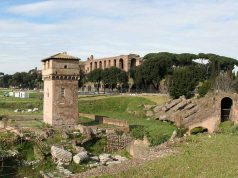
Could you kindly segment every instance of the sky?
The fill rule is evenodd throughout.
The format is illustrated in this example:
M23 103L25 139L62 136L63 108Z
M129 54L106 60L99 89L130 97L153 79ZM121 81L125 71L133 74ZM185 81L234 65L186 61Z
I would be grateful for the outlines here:
M41 59L45 58L54 54L65 51L84 60L92 54L97 58L125 54L134 53L143 56L146 54L153 52L197 53L201 52L206 53L214 53L238 59L238 0L47 0L0 0L0 72L11 74L22 71L27 71L36 67L41 68Z

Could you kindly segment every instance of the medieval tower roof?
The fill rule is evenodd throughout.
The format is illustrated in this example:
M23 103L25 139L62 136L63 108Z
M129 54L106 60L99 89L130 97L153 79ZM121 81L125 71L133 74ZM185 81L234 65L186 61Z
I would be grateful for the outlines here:
M52 59L60 59L75 60L80 60L80 58L72 56L67 54L67 52L61 52L63 53L59 53L51 56L42 60L42 62Z

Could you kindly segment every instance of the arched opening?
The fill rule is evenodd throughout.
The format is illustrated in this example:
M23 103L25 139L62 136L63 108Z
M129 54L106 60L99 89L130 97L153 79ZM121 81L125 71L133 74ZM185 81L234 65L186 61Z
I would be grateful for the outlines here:
M90 64L90 73L92 70L92 61Z
M94 63L94 68L97 69L97 62Z
M119 68L123 70L124 68L124 66L123 59L120 59L119 62Z
M111 61L109 59L108 64L109 69L111 66Z
M114 65L116 68L116 59L114 59Z
M221 122L222 122L226 121L230 119L231 111L232 106L233 102L231 98L227 97L226 97L222 99L221 102Z
M102 61L100 61L99 64L99 68L102 69Z
M104 70L106 67L106 61L104 61Z
M208 129L203 127L196 127L190 130L190 134L195 135L201 133L207 133L208 131Z
M135 68L136 66L136 59L134 57L132 60L131 58L131 63L130 68Z

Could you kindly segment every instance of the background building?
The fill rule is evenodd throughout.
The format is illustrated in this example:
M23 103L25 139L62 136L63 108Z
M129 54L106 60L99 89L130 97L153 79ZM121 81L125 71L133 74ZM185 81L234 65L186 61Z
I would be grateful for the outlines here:
M113 67L113 66L121 69L127 72L132 68L138 66L142 63L142 60L140 56L136 54L131 54L127 55L123 55L111 57L95 59L94 58L92 54L85 62L85 68L84 66L85 73L88 73L98 68L104 69L108 68Z

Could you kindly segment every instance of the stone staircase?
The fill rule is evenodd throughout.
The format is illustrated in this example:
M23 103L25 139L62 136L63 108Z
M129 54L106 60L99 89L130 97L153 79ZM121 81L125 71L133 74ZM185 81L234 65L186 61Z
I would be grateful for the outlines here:
M208 95L208 96L198 99L187 99L183 96L177 99L168 101L165 105L161 106L150 107L146 106L145 107L148 113L150 113L150 117L151 117L157 120L168 121L176 123L177 126L183 126L188 127L194 124L203 122L205 120L210 117L211 117L217 113L216 109L216 102L213 95Z

